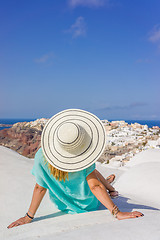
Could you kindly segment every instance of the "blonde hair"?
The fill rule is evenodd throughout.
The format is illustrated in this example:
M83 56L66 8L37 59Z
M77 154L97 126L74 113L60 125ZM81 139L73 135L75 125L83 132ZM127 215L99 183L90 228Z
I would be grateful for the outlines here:
M59 179L57 180L61 181L63 180L65 183L66 177L69 181L68 174L68 172L60 171L62 170L57 169L54 167L44 158L45 165L46 163L48 167L48 168L50 171L50 175L52 175L57 179L55 180Z

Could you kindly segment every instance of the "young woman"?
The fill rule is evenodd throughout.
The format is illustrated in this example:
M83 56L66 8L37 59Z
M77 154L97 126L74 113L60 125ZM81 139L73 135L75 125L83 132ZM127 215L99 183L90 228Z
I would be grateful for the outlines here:
M40 148L36 154L32 173L36 178L36 184L34 189L31 203L28 211L25 216L17 220L9 225L8 228L10 228L31 222L48 188L50 199L58 209L64 212L73 214L97 210L101 202L110 211L113 216L120 220L130 218L134 218L143 216L143 214L137 211L131 212L121 212L111 199L111 197L118 197L118 192L110 185L109 181L112 182L114 176L110 176L110 180L106 180L95 168L95 163L104 151L106 140L105 130L100 120L94 115L86 111L75 109L70 109L61 112L52 117L47 123L43 129L41 141L42 148Z

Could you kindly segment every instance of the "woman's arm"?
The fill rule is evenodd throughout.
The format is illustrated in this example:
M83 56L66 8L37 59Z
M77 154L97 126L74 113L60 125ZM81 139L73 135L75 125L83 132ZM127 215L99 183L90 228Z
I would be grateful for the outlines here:
M87 176L87 178L86 178L91 191L102 204L112 213L112 212L114 205L114 204L111 199L109 195L106 190L105 186L99 181L96 175L96 171L94 170L92 173ZM117 215L117 219L121 220L123 219L134 218L138 217L143 216L143 214L139 212L136 211L132 212L123 212L119 211Z
M47 189L44 188L36 183L35 187L34 188L33 194L30 206L28 212L28 214L32 217L34 217L35 214L45 194ZM11 228L16 226L21 225L28 223L29 223L33 220L27 216L25 216L21 218L10 224L7 228Z

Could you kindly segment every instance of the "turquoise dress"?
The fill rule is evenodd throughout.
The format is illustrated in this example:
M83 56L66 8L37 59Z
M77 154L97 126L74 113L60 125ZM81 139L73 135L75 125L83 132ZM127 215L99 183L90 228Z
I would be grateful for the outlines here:
M95 164L92 165L86 169L76 172L68 173L69 180L66 179L64 183L63 179L61 182L55 179L53 175L50 175L50 171L44 161L45 160L42 151L41 147L36 154L35 156L33 170L32 168L31 172L36 178L36 182L41 186L49 190L49 193L50 199L58 209L67 213L71 213L72 214L76 213L80 213L97 210L100 204L100 203L91 191L88 185L86 178L95 168Z

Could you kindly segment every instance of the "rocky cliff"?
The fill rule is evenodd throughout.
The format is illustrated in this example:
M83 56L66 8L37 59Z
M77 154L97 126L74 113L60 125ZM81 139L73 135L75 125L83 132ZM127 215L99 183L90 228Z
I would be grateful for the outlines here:
M128 161L137 153L148 148L160 148L160 128L156 126L149 129L147 125L142 125L135 123L130 125L124 121L114 121L110 122L106 120L102 120L103 123L106 130L107 136L106 147L104 152L99 160L100 162L105 163L117 162L122 165ZM48 119L42 118L35 121L27 122L19 122L15 124L10 128L1 130L0 133L0 145L5 146L12 149L16 151L22 155L33 159L35 154L40 147L41 139L41 134L44 126Z
M37 119L36 121L28 122L19 122L15 124L10 128L1 130L0 133L0 145L5 146L14 150L21 154L21 155L26 156L30 158L33 158L36 152L39 148L40 146L41 134L44 126L48 119L43 118L41 119Z

